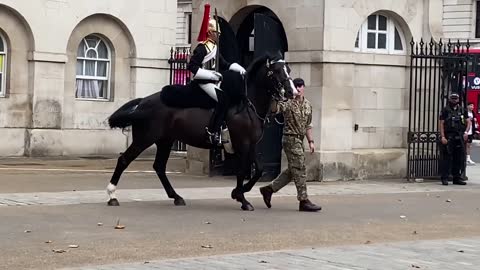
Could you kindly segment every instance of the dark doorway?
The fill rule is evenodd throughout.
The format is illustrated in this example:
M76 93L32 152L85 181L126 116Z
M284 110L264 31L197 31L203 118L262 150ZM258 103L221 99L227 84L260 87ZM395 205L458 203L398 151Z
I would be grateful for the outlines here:
M258 7L249 13L240 24L236 33L236 38L240 53L240 65L247 67L257 57L262 55L267 52L274 54L278 53L283 57L288 49L288 45L286 35L282 24L275 14L269 9L265 7ZM257 146L257 153L259 160L264 166L264 175L260 181L269 181L276 177L280 172L281 167L282 145L281 145L283 126L283 115L278 115L270 117L266 125L263 137ZM223 166L223 175L229 175L234 174L237 163L233 156L226 154Z

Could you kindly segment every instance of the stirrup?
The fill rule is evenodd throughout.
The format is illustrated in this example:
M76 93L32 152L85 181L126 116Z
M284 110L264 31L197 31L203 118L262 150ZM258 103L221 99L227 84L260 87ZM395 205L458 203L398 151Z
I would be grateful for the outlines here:
M221 146L222 144L222 137L220 132L210 132L207 126L206 128L206 132L209 138L209 142L214 145Z

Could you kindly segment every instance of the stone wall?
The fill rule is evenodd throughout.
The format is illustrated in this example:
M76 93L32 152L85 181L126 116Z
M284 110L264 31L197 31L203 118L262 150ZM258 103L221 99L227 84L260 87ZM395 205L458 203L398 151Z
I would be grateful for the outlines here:
M409 42L413 38L418 41L421 37L426 39L443 34L442 21L437 19L443 12L441 0L422 1L410 0L387 1L378 0L274 1L263 0L249 1L213 1L208 2L218 9L221 16L230 21L232 25L239 25L246 14L259 6L267 7L278 17L284 26L288 42L288 50L286 58L292 69L292 77L302 76L306 82L306 96L311 102L314 108L314 137L317 147L315 154L307 154L308 176L309 180L323 180L356 179L378 177L405 177L406 159L406 130L408 126L408 57L410 50ZM403 52L394 54L370 52L360 52L355 49L355 39L360 28L370 14L380 13L391 19L402 33ZM199 25L206 1L193 1L193 25ZM286 167L285 158L281 166ZM194 28L195 36L199 30Z
M136 97L142 97L158 91L168 83L169 69L168 60L171 46L175 46L176 17L177 0L145 1L135 2L124 0L86 1L28 1L0 0L0 31L7 38L9 47L7 97L0 99L0 136L10 139L0 146L0 156L25 155L80 155L117 154L126 148L128 136L117 130L110 130L106 124L106 118L125 102ZM109 44L112 54L111 64L112 72L110 81L111 89L111 98L105 101L93 100L80 100L75 97L75 83L76 55L81 39L90 34L100 35Z

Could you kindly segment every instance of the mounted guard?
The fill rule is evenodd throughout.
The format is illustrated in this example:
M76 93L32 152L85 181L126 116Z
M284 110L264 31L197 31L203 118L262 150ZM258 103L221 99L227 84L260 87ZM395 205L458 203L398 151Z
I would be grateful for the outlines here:
M213 139L210 143L204 127L210 134L218 132L224 118L230 137L223 147L230 148L238 159L237 184L231 194L231 198L241 203L241 210L255 210L243 194L251 190L262 174L262 164L257 160L256 147L263 133L266 116L271 106L272 100L282 100L293 97L297 93L282 55L266 53L253 60L246 70L235 62L241 61L234 33L226 21L216 16L217 20L209 20L209 6L206 5L203 26L199 37L201 41L195 49L188 66L193 74L193 79L188 85L166 85L159 91L148 96L131 100L121 106L109 117L108 123L111 128L125 128L131 126L132 132L132 140L130 146L120 156L107 188L109 198L108 205L113 206L119 205L116 195L117 186L123 171L146 149L155 143L157 150L153 166L169 198L173 199L175 205L185 205L185 201L173 188L166 174L166 167L174 141L181 141L188 145L203 149L216 148L221 139L218 133L209 137ZM222 31L222 51L225 57L221 57L218 45L220 28L220 24ZM212 117L212 108L216 108L214 117ZM243 183L247 176L250 178L247 183ZM253 166L255 173L251 175Z
M197 40L199 43L193 52L187 67L193 74L193 84L197 84L204 91L216 102L215 110L210 121L209 127L206 127L206 131L209 137L210 141L213 145L221 145L221 131L220 129L230 103L228 95L220 88L222 77L221 72L228 70L237 71L243 76L247 71L237 63L232 64L226 61L219 52L219 40L221 32L216 13L214 18L210 18L210 4L205 4L204 14L201 28Z

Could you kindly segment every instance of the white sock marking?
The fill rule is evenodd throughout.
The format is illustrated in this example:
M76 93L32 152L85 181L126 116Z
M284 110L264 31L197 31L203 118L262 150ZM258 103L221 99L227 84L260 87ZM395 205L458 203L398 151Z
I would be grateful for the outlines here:
M111 183L109 183L107 187L107 194L109 195L110 199L116 199L115 190L116 192L116 186Z

